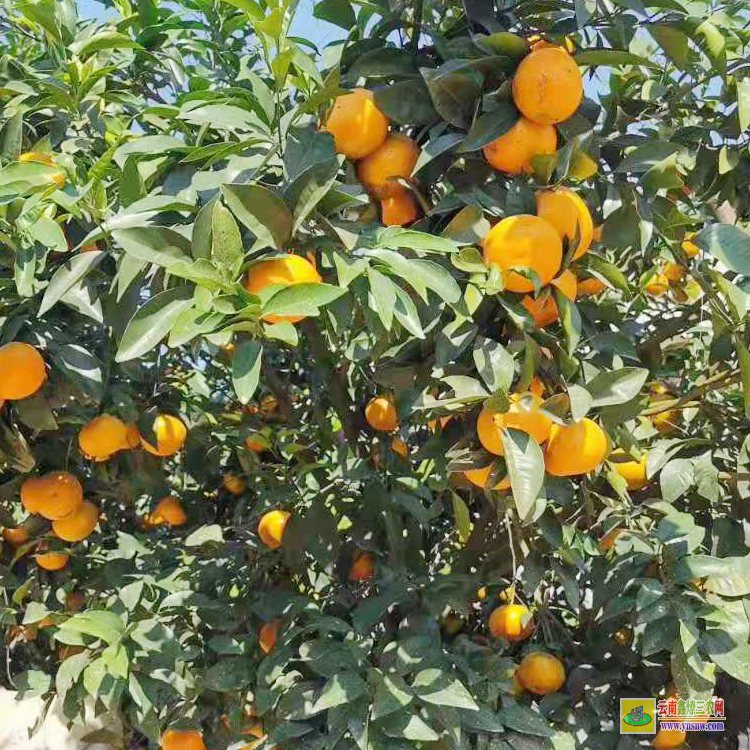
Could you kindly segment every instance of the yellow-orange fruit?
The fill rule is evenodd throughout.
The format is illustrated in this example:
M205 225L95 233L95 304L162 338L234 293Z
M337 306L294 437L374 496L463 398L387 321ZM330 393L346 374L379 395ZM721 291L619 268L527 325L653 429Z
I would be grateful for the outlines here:
M93 531L98 523L99 513L98 508L92 503L88 501L84 501L77 510L65 518L53 521L52 526L53 530L57 537L63 540L71 542L76 542L81 541L89 536Z
M76 476L64 471L49 473L37 479L28 479L21 488L21 494L23 505L32 512L37 513L50 520L56 520L66 517L78 509L83 501L83 489Z
M464 475L468 480L470 482L476 486L484 489L488 480L492 466L490 464L489 466L476 469L472 469L464 471ZM511 486L509 477L506 476L497 483L492 489L498 491L507 489Z
M659 273L655 275L652 275L644 286L646 293L654 297L659 297L666 293L669 287L669 281L664 274Z
M262 542L271 549L277 549L282 545L283 537L286 526L291 516L290 512L278 510L273 510L264 514L259 523L258 530L258 534Z
M590 248L593 238L593 221L589 210L586 204L577 193L567 188L557 188L553 190L540 191L537 195L537 215L551 224L557 232L561 240L566 239L571 243L577 233L579 237L578 245L573 256L574 260L583 256Z
M240 750L253 750L263 743L267 735L266 735L261 724L256 724L242 731L243 735L256 737L256 739L243 746Z
M652 747L656 750L670 750L679 747L685 743L687 734L685 730L671 729L661 729L661 727L651 743Z
M450 416L445 416L438 419L429 421L428 423L428 427L433 433L436 432L438 423L442 429L444 429L447 424L451 421L452 417Z
M507 604L497 608L491 613L489 621L489 629L494 637L501 637L511 642L523 641L530 636L534 628L534 623L529 611L526 606L515 604Z
M126 431L125 440L121 449L124 450L131 450L141 446L141 438L136 423L132 423L127 425L126 426Z
M686 233L683 241L681 245L683 251L688 258L695 258L700 252L700 248L696 244L692 242L692 238L696 236L697 232L689 232L691 233Z
M555 49L572 54L575 50L575 44L569 36L565 37L563 45L558 45L552 42L545 40L541 35L535 34L528 37L527 40L532 51L547 48Z
M593 277L578 281L577 296L580 297L594 296L604 291L608 288L606 284L597 278Z
M675 409L668 409L652 416L651 421L655 429L661 434L667 434L677 429L680 416L679 410ZM675 396L669 392L663 384L658 383L651 387L650 402L653 405L667 401L673 400Z
M259 645L264 654L268 654L274 649L277 641L280 624L280 620L273 620L261 626L259 633Z
M623 449L616 449L610 456L612 467L616 473L620 475L626 482L629 489L636 490L641 489L647 485L649 481L646 474L646 469L647 453L643 454L640 460L634 460L627 455Z
M374 564L372 556L369 552L363 551L358 551L354 556L353 562L348 575L349 581L356 582L371 580L374 574Z
M546 389L544 384L539 377L533 376L528 388L529 391L540 397L544 395Z
M388 136L379 148L360 161L357 166L358 177L362 183L371 193L380 198L384 198L397 192L403 190L403 186L396 182L395 178L409 179L415 167L420 154L419 145L406 135L395 133Z
M539 327L543 328L559 319L559 310L555 299L550 290L535 298L527 295L523 298L522 303L532 316ZM578 285L576 275L567 269L550 283L555 286L571 301L576 299Z
M31 345L21 342L11 342L0 347L0 399L7 400L17 400L24 399L36 393L45 381L46 375L44 361L38 351Z
M371 399L368 403L365 409L365 418L369 425L375 430L389 432L395 430L398 426L398 417L396 409L393 403L389 398L381 396Z
M154 511L154 515L159 519L171 526L177 526L184 525L188 520L184 510L178 498L174 496L167 496L158 503Z
M146 451L160 457L169 457L178 452L183 446L187 436L187 429L183 421L178 417L168 414L159 414L153 422L153 432L156 437L156 447L140 436L141 443Z
M57 552L46 552L36 554L35 557L37 564L42 568L49 571L59 571L67 565L69 558L68 554Z
M597 543L598 549L602 552L607 552L613 548L616 540L625 530L621 528L615 528L603 536Z
M494 412L486 408L482 409L477 421L477 434L481 443L486 450L496 455L504 455L501 430L509 428L517 429L527 433L537 442L541 444L548 439L552 425L552 421L538 410L543 400L536 394L530 393L526 395L520 394L510 394L510 400L511 404L508 412Z
M515 267L527 269L537 273L541 286L549 284L559 271L562 260L562 242L555 227L543 218L530 215L518 215L504 218L491 229L484 241L484 261L488 266L495 262L505 274L505 288L514 292L530 292L534 290L532 282L510 269Z
M402 439L398 437L394 437L391 442L391 449L396 453L402 457L403 459L407 459L409 455L409 448L406 442Z
M663 276L667 278L671 282L680 282L685 276L685 269L680 265L673 262L667 262L664 266L662 272Z
M404 226L412 223L419 217L419 208L411 193L405 188L399 186L401 190L395 190L389 195L381 199L381 216L383 225L388 226Z
M231 494L239 496L244 492L247 486L245 480L233 473L226 473L223 477L223 485Z
M375 105L373 92L360 88L336 98L326 123L326 129L334 138L336 150L350 159L355 160L365 157L380 147L387 137L389 124L387 118Z
M488 163L495 169L507 174L533 173L532 159L537 156L554 154L557 148L557 134L553 125L540 125L522 116L506 133L484 147L483 152Z
M603 237L603 229L604 229L603 225L595 225L593 232L593 241L601 244Z
M600 465L607 456L609 445L605 432L592 420L585 418L569 426L552 425L545 453L545 467L547 472L556 476L573 476L587 473Z
M79 432L78 441L82 453L91 458L98 459L107 458L123 448L127 443L128 435L126 426L119 418L107 414L103 414L87 423Z
M202 732L195 730L182 730L170 729L165 731L161 738L161 750L206 750L203 738Z
M256 453L260 453L264 452L268 448L265 442L256 438L252 436L248 436L245 441L245 444L248 449L249 450Z
M545 695L558 690L564 685L566 675L563 663L553 655L543 652L533 652L526 655L522 661L516 673L520 682L525 689L538 695Z
M13 528L4 528L2 534L2 538L12 546L16 548L26 543L29 539L28 531L25 526L20 526Z
M512 81L512 93L515 104L525 117L539 124L554 124L568 119L577 109L583 99L583 80L579 69L575 61L566 51L559 48L542 48L532 52L523 59L517 69Z
M260 261L252 265L248 273L245 286L253 295L258 295L266 288L273 285L279 285L286 286L305 283L312 284L321 283L322 279L315 267L305 258L295 255L290 255L283 257ZM263 320L272 323L286 322L297 323L304 319L305 315L279 315L272 314L263 316Z

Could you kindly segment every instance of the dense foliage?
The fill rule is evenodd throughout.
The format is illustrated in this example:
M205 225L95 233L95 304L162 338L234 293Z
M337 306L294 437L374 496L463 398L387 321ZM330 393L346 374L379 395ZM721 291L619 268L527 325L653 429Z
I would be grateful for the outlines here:
M0 345L28 343L0 354L0 525L5 527L0 570L0 622L6 665L0 684L30 694L61 697L67 717L80 722L85 700L124 719L127 743L193 748L165 730L200 730L209 750L263 747L352 750L411 747L629 750L653 738L619 733L619 698L637 696L726 697L727 732L686 738L693 748L746 746L749 684L750 311L750 36L747 3L659 0L480 2L320 0L314 16L340 27L342 39L322 49L290 32L294 0L112 0L106 22L79 19L75 0L2 0L0 13ZM563 112L504 150L495 144L519 124L518 106ZM390 123L387 166L362 152L347 160L342 142L382 141ZM532 61L566 75L537 102ZM506 259L506 230L527 240L531 261ZM515 674L523 658L542 651L555 656L550 665ZM294 282L285 261L257 264L294 253ZM584 100L575 97L576 69L583 73ZM574 228L560 241L554 219ZM505 171L487 160L517 159Z

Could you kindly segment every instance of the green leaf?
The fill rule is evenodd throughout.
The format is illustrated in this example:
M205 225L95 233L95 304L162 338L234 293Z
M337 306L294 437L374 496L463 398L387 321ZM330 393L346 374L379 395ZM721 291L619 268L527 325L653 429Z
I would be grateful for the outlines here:
M191 248L190 241L181 234L167 227L153 226L145 226L116 230L112 232L113 239L130 255L140 260L160 265L166 268L179 262L191 262Z
M50 690L52 683L51 675L39 670L28 670L14 676L14 686L22 698L31 698L45 695Z
M199 527L186 538L184 543L186 547L194 547L201 546L208 543L222 543L224 539L222 527L217 524L212 524Z
M463 135L459 133L448 133L437 137L424 144L421 148L420 154L411 175L415 175L425 166L440 155L451 149L462 140Z
M329 679L320 692L313 708L314 713L332 708L339 705L352 702L366 691L366 684L357 673L350 671L344 671Z
M548 723L537 713L525 706L509 701L499 709L497 716L505 727L526 734L543 737L550 737L555 733Z
M726 224L713 224L704 228L691 240L705 252L710 253L733 271L745 275L750 275L750 235L738 227Z
M459 539L462 543L466 543L471 533L471 523L469 510L465 502L457 493L453 492L451 496L454 514L454 522L459 535Z
M230 211L217 200L213 207L211 227L212 234L211 255L212 259L224 265L229 269L232 278L237 276L244 260L244 251L239 229L235 220Z
M294 127L289 129L283 156L285 173L289 184L293 183L306 172L322 165L328 165L332 161L336 161L336 153L333 137L328 133L318 131L313 123L305 127Z
M258 341L244 341L236 347L232 364L232 379L235 391L240 402L245 405L251 400L258 386L262 361L263 347Z
M499 390L507 392L512 382L514 375L514 359L500 343L480 336L476 339L473 350L473 357L478 373L491 392Z
M742 382L743 394L743 401L745 416L750 419L750 352L743 342L740 340L739 336L734 336L734 341L739 363Z
M349 0L322 0L314 5L313 13L314 17L328 22L338 26L348 31L356 22L356 16Z
M277 315L294 316L298 315L313 316L319 313L318 308L326 305L346 293L347 289L323 283L305 283L286 286L277 292L267 301L262 310L262 316Z
M144 182L139 170L138 165L140 156L137 154L132 154L126 158L121 174L119 184L119 197L122 207L126 208L144 197L146 193Z
M137 42L126 35L115 31L103 31L93 35L90 38L77 41L68 46L71 53L83 58L95 53L108 49L113 49L142 48Z
M429 91L425 86L413 79L408 79L374 91L376 105L390 120L403 125L423 125L431 123L438 119Z
M509 102L501 102L498 108L480 115L475 119L469 131L457 151L463 153L479 150L508 132L516 123L520 116L517 109Z
M418 697L425 702L441 706L450 706L463 709L478 710L478 706L465 686L457 679L439 669L426 669L417 673L412 682L412 688Z
M384 733L390 737L404 738L408 740L422 742L430 742L438 740L439 735L416 714L411 714L405 709L400 711L391 713L382 719L379 723Z
M637 174L646 172L681 149L679 144L663 141L652 141L636 148L627 154L615 169L616 172Z
M659 69L659 65L655 62L623 50L616 50L603 48L599 49L589 48L574 55L574 59L579 66L610 66L633 65Z
M382 674L372 669L373 678L376 683L375 695L373 701L371 719L375 721L391 713L401 710L413 700L413 696L408 685L397 675Z
M293 216L282 199L270 189L258 185L236 184L224 184L222 188L222 193L230 209L245 226L253 232L260 242L260 247L271 246L281 249L288 243L292 236ZM255 249L259 249L257 243Z
M479 205L469 205L463 207L453 218L443 231L443 236L461 245L471 245L480 244L489 232L491 227ZM459 255L463 255L467 252L472 253L473 263L469 269L465 268L461 269L471 272L486 272L486 267L478 251L474 248L462 248ZM453 255L452 260L457 267L462 268L456 263L457 259Z
M533 508L544 483L545 472L543 455L541 449L534 439L524 432L514 429L503 430L501 432L505 458L511 483L513 497L518 514L521 519L525 519Z
M122 639L125 630L125 626L120 616L113 612L104 610L92 610L74 615L60 624L60 630L82 633L105 641L110 644Z
M383 231L378 238L378 243L381 247L397 249L403 248L443 254L450 254L458 252L458 244L450 240L411 229L402 229L398 227L392 227ZM414 262L407 259L408 263Z
M370 283L370 290L372 301L372 306L378 314L383 325L387 332L391 330L396 300L396 288L393 282L389 278L372 267L367 268L368 279Z
M648 370L644 368L628 367L615 370L603 372L584 385L591 395L593 407L616 405L626 403L637 396L649 375Z
M223 2L231 5L243 11L254 21L262 21L265 15L260 5L254 0L220 0Z
M21 153L22 146L23 126L23 113L19 110L5 122L0 131L0 157L3 162L15 162Z
M475 103L481 92L483 77L480 72L467 66L467 60L455 59L445 63L437 69L425 68L420 68L420 72L427 85L434 107L444 120L457 127L464 128L468 127L475 107Z
M750 76L745 76L737 79L736 88L737 86L737 95L739 128L741 132L747 131L750 126Z
M193 288L185 285L169 289L156 295L138 309L127 325L116 354L115 362L125 362L140 357L158 344L169 332L182 311L193 305Z
M685 69L689 63L689 39L686 34L674 26L669 24L647 24L646 28L651 35L662 48L670 60L680 69Z
M38 315L43 315L57 303L60 299L106 256L106 253L99 251L90 251L85 253L79 253L57 269L51 279L46 289L39 308Z
M750 646L746 643L736 643L728 633L718 629L708 629L701 637L700 642L703 648L713 662L730 676L746 684L750 684Z

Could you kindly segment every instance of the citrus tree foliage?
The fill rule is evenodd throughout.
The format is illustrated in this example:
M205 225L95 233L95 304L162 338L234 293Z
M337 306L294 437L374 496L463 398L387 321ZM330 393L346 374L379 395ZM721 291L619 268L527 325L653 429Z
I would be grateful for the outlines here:
M244 748L245 706L252 702L270 747L378 749L400 747L631 748L618 732L619 697L661 695L671 680L682 697L737 696L750 681L748 516L750 380L749 79L747 6L671 0L544 2L315 2L315 17L340 27L342 40L322 49L290 32L296 3L256 0L113 0L106 22L79 19L74 0L3 0L0 69L0 343L27 341L45 357L48 380L33 396L6 403L0 415L0 525L25 528L29 538L3 544L0 613L8 665L0 681L30 694L59 695L70 720L80 719L87 695L155 747L167 727L202 728L207 748ZM555 291L560 320L541 329L497 266L482 261L481 242L499 218L536 212L535 193L551 185L575 189L602 233L570 268L603 292L573 300ZM534 34L567 48L584 75L586 95L574 115L557 125L557 151L534 158L528 174L506 175L489 167L482 149L516 124L510 81ZM412 174L400 176L421 214L409 227L383 226L378 209L322 125L335 98L357 85L373 90L375 106L422 150ZM545 473L544 450L522 430L502 430L503 459L485 452L476 436L481 406L500 412L536 383L544 384L542 414L560 427L589 418L604 429L615 453L592 472L563 477ZM20 486L30 477L63 470L73 473L99 511L98 530L80 543L66 542L20 504ZM93 463L79 451L78 431L100 413L117 416L154 444L159 414L178 415L189 429L183 450L165 459L139 447ZM255 260L289 252L311 259L322 281L250 293L242 281ZM565 663L566 685L543 697L518 690L512 675L525 654L544 649ZM534 634L514 643L491 635L487 620L502 598L522 602L533 612ZM395 433L372 431L364 407L375 395L392 399L399 416ZM259 539L258 520L271 509L291 513L277 550ZM71 555L61 572L46 571L36 563L39 544ZM187 523L168 524L154 508L165 495L177 497ZM616 468L623 460L645 464L645 478L628 482ZM463 471L487 467L482 487L467 482ZM268 624L277 634L274 648L258 637ZM745 714L728 727L736 736L747 724ZM508 474L510 489L491 490Z

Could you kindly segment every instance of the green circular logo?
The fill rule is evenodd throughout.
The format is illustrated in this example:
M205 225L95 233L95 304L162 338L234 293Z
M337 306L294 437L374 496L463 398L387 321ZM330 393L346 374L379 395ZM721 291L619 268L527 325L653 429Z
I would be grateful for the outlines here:
M643 711L637 713L634 709L630 714L626 715L623 719L625 723L631 726L645 726L652 722L652 717Z

